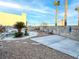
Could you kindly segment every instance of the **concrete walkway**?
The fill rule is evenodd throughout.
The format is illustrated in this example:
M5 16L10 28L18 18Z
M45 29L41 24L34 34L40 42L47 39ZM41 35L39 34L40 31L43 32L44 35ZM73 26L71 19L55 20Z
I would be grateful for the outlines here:
M64 37L56 35L50 35L52 36L48 36L36 38L32 38L31 40L38 42L44 45L49 47L50 48L57 50L63 53L67 54L76 58L79 56L79 42L66 37Z

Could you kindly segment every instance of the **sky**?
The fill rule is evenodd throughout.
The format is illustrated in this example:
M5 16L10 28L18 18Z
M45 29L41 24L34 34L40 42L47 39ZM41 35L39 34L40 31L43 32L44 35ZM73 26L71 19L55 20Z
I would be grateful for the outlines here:
M25 12L27 15L27 19L28 23L32 25L35 24L47 23L52 25L55 24L55 10L56 8L53 3L54 3L54 0L0 0L0 2L5 2L3 3L2 4L1 6L0 4L0 12L5 12L15 14L21 15L22 12ZM70 25L77 25L78 21L78 12L76 11L75 10L76 7L79 6L79 0L68 0L68 11L67 24ZM60 0L60 6L57 8L59 9L58 14L58 20L60 20L64 19L64 8L65 0ZM8 5L10 4L14 4L14 6L12 5ZM3 4L4 4L5 4L4 6ZM7 5L6 7L6 3ZM21 5L21 9L20 7Z

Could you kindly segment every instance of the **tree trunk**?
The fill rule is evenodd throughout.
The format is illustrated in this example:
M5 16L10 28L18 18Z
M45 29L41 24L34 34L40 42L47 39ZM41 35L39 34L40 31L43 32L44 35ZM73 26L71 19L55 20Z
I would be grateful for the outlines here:
M58 18L58 6L56 6L56 11L55 22L55 26L59 25L57 24Z
M68 0L65 0L65 10L64 21L64 26L67 26L67 20L68 8Z
M79 10L78 12L78 27L79 25Z
M20 33L21 32L21 28L18 28L18 32Z

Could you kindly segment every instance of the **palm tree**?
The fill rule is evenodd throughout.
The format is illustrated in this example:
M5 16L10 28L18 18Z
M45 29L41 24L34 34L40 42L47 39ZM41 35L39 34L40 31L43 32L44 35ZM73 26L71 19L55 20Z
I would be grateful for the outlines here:
M78 27L79 25L79 7L75 8L76 11L78 11Z
M18 22L13 26L18 29L18 33L21 33L22 28L26 26L25 25L23 22Z
M55 22L55 26L57 26L57 22L58 14L58 6L60 5L60 1L56 1L56 0L54 1L54 5L56 6L56 11Z
M64 26L67 26L67 18L68 6L68 0L65 0L65 10L64 21Z

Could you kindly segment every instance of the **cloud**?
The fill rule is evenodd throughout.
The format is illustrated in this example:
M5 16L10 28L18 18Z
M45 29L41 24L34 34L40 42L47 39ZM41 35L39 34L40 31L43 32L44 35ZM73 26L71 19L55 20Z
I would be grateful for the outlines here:
M38 8L40 7L36 8L30 6L26 6L23 8L27 11L35 12L45 14L51 14L53 13L50 13L54 11L55 10L48 7L44 6L43 8Z
M0 1L0 6L11 8L21 9L21 6L18 4L11 3L2 1Z
M46 5L45 3L49 3L47 2L48 1L44 2L44 0L33 0L26 5L24 7L27 12L30 12L29 16L30 14L31 16L29 17L33 17L32 20L34 19L38 20L36 19L40 19L38 21L40 20L46 21L47 18L47 21L50 20L52 20L52 22L54 22L55 10L53 6L51 7L52 6L48 6L48 4ZM77 7L79 4L78 0L76 3L72 2L73 3L69 3L68 10L68 20L72 18L73 20L76 15L77 17L77 12L74 10L76 6ZM64 17L64 12L61 8L61 10L59 10L59 15L58 13L59 17L58 15L59 20L63 19ZM74 1L75 1L76 0L74 0ZM62 7L62 6L61 5L61 7ZM64 7L64 6L63 5L63 7ZM61 11L61 12L60 13L60 11ZM32 14L32 13L33 13L34 14ZM45 19L46 20L44 20L44 19Z
M75 11L68 11L68 16L66 17L70 18L76 16L77 16L77 12ZM62 14L61 12L59 16L61 17L64 17L65 13L66 12L62 12Z
M56 11L54 9L50 7L45 5L47 2L44 1L46 0L31 0L31 2L27 2L27 4L22 7L25 8L26 11L30 11L31 13L31 11L44 14L52 14L52 12Z

